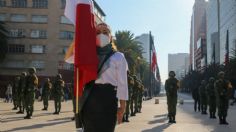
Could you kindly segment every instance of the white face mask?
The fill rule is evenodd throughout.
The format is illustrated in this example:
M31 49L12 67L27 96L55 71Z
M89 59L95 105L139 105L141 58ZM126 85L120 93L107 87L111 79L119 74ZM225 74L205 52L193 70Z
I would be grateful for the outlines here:
M106 35L102 34L100 34L96 36L98 41L97 46L102 47L103 47L109 44L110 42L110 37Z

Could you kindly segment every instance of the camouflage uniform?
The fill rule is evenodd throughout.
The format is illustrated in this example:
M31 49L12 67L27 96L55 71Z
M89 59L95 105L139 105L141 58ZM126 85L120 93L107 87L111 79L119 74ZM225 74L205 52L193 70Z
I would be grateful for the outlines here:
M207 91L208 99L209 108L210 118L217 118L215 117L216 109L216 97L214 83L214 79L212 76L209 80L209 82L207 86L206 87Z
M44 107L42 110L47 110L48 108L48 103L51 87L52 89L52 85L49 78L47 78L45 84L43 85L42 96L43 103Z
M130 109L132 97L132 91L134 84L134 80L132 76L131 76L129 72L128 73L128 90L129 98L126 102L126 109L124 115L124 120L125 122L129 122L128 118L130 113Z
M65 85L63 79L62 81L62 77L61 74L58 74L56 78L56 80L53 85L52 91L53 99L54 97L55 108L55 112L52 114L59 114L61 109L61 102L62 98L64 95L64 90L63 92L64 86Z
M140 85L138 93L138 112L141 113L142 105L142 101L143 97L144 87L142 83L141 82L140 80Z
M192 92L192 96L194 100L194 109L196 113L197 109L198 109L199 112L200 110L200 104L201 106L200 101L199 88L197 87L195 87Z
M204 80L203 79L199 88L199 93L200 97L201 107L202 114L207 114L206 110L207 112L207 94L206 85L206 81Z
M20 110L16 113L19 114L23 114L24 112L25 103L24 98L24 92L26 84L26 72L23 72L20 77L20 79L18 91L17 94L18 92L17 96L18 94L18 105Z
M131 103L130 101L131 105L130 103L131 116L135 116L137 111L136 112L137 108L137 96L138 92L137 94L138 90L138 84L136 76L133 76L134 80L134 85L132 90L133 94L132 92Z
M170 77L166 80L165 85L165 87L167 98L168 111L169 123L176 123L175 119L176 113L177 97L177 91L179 87L179 81L175 78L175 74L174 71L170 71L169 76Z
M227 80L224 78L224 72L219 72L218 74L218 78L219 78L215 83L214 85L216 90L217 100L218 111L219 121L220 124L224 124L228 125L228 122L226 120L227 114L229 103L229 92L231 87L232 89L231 83Z
M35 93L36 89L37 91L38 85L38 79L36 75L36 69L34 68L30 68L29 71L29 75L27 75L26 80L26 86L24 92L25 90L25 107L27 114L24 118L27 119L31 119L34 109L34 105Z
M19 88L20 77L18 76L17 76L14 81L12 90L12 94L13 104L14 106L12 110L17 110L18 105L16 104L18 104L18 100L17 102L18 98L17 92Z

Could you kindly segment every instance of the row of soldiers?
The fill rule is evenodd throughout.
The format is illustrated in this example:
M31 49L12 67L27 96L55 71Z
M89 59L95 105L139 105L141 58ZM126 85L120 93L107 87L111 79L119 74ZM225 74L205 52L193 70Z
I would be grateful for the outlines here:
M128 88L129 98L127 102L126 103L126 108L123 119L123 122L129 122L128 118L130 117L128 116L136 116L136 113L141 113L143 97L144 90L144 86L141 81L142 80L140 80L134 75L132 75L129 71L127 75L128 77Z
M216 115L216 110L218 107L219 124L223 124L228 125L228 122L226 121L227 113L229 105L230 92L232 88L232 87L231 83L227 80L225 78L225 73L223 72L219 72L218 74L218 78L216 81L216 79L212 77L208 80L208 84L206 80L202 80L200 86L193 89L192 95L194 100L194 110L197 111L197 109L203 114L207 114L207 108L209 105L209 110L210 118L216 118L215 113Z
M12 93L13 95L13 104L14 106L13 110L17 110L18 107L19 109L20 110L16 113L18 114L24 114L24 110L26 110L26 115L23 119L31 119L33 114L34 108L35 93L38 89L38 78L36 74L36 69L33 67L28 69L28 75L26 72L22 72L21 75L16 77L13 83ZM44 85L43 84L42 96L44 108L41 110L47 110L48 108L48 103L50 92L52 96L53 96L55 104L55 112L52 114L59 114L61 107L61 98L65 95L63 94L64 82L60 74L58 74L54 83L52 84L49 78L46 79Z

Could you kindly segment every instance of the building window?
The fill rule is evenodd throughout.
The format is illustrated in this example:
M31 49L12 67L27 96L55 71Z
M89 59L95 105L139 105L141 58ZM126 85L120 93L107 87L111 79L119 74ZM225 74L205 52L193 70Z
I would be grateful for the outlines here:
M26 15L20 14L12 14L11 17L11 21L14 22L26 22Z
M33 8L48 8L48 0L33 0Z
M35 38L46 39L47 37L47 31L45 30L32 30L31 33L31 38Z
M30 48L31 53L45 53L45 45L31 45Z
M48 16L44 15L32 15L32 22L37 23L47 23L48 21Z
M25 30L21 29L12 29L9 31L10 37L17 38L21 38L26 37L25 32Z
M62 52L62 54L66 54L66 53L68 49L68 47L63 47Z
M74 34L74 32L67 31L64 31L60 32L60 39L62 39L73 40Z
M6 1L4 0L0 0L0 7L5 7L6 5Z
M73 70L73 65L65 62L66 61L59 61L58 64L58 69L67 70Z
M61 0L61 8L64 9L66 5L66 0Z
M0 21L6 21L6 14L0 14Z
M38 69L43 69L45 66L45 62L43 61L37 60L33 60L32 62L31 60L31 65L29 66L37 68Z
M61 16L61 23L64 24L72 24L72 22L64 16Z
M27 0L12 0L12 7L17 8L26 8L27 6Z
M25 64L24 60L8 60L5 64L4 66L8 68L25 68L26 67Z
M25 51L25 46L24 45L10 44L8 46L8 53L24 53Z

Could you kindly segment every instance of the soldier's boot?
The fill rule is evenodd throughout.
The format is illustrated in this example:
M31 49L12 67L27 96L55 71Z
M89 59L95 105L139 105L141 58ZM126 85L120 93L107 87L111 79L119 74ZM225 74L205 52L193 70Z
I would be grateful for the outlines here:
M126 114L124 114L122 120L122 122L126 122L125 118Z
M219 116L219 124L223 124L223 120L222 116Z
M223 124L227 125L230 124L226 121L226 117L224 115L223 120Z
M215 119L216 119L215 112L212 113L212 118Z
M213 112L209 112L210 114L209 113L210 117L208 118L213 118L212 113Z
M129 115L127 114L126 114L125 121L128 122L129 122L128 117L129 119Z
M15 114L24 114L22 106L20 106L19 108L20 110Z
M172 116L172 123L176 123L175 118L175 116Z
M27 113L25 117L23 118L26 119L30 119L30 113L27 109L26 113Z
M169 120L168 123L172 123L173 119L172 121L172 116L169 116Z

